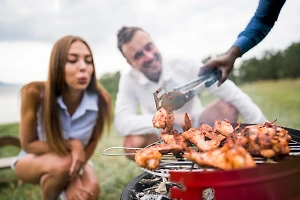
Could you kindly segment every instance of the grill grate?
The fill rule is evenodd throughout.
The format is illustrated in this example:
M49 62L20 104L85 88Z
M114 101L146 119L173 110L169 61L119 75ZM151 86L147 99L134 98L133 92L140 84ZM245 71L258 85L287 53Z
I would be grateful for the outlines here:
M169 178L169 172L170 170L183 171L191 171L195 172L204 171L214 171L219 170L213 167L201 166L200 166L190 161L185 158L177 158L171 153L164 155L159 166L156 170L152 171L145 168L140 168L144 171L152 174L157 176ZM256 164L263 164L276 163L280 162L284 160L291 159L296 156L300 156L300 142L294 141L296 140L292 140L289 142L290 152L288 156L281 156L274 158L269 159L259 156L253 156L254 160Z

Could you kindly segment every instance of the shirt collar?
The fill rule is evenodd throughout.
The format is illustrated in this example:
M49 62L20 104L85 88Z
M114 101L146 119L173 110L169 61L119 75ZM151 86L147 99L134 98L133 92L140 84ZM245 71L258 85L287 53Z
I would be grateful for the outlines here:
M75 119L80 117L85 114L85 113L87 110L94 111L98 111L98 107L97 94L93 94L89 93L86 91L85 90L81 101L81 102L79 106L76 110L74 114L72 115L72 119ZM65 110L67 111L67 108L64 102L63 101L62 95L60 95L57 99L57 101L60 107Z

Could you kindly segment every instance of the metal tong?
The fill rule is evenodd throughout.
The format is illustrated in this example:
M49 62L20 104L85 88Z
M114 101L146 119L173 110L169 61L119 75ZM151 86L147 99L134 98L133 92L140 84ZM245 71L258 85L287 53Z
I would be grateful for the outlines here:
M209 72L207 72L201 75L197 78L190 81L184 84L178 86L174 88L172 92L167 92L166 85L164 85L157 90L153 93L156 106L157 110L159 110L162 106L166 111L170 112L174 112L172 111L179 109L185 105L185 103L189 101L194 97L200 93L206 88L210 87L213 84L220 79L222 73L220 70L216 69L217 70L209 70ZM162 90L164 92L161 96L160 94Z

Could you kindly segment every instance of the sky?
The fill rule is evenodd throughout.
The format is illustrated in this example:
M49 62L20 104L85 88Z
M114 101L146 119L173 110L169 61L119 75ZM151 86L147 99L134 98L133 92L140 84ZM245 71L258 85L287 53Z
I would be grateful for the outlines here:
M192 60L200 63L206 57L223 53L229 49L239 34L246 26L255 11L259 0L244 1L235 0L99 0L0 0L0 82L24 84L31 81L41 81L46 80L50 55L53 45L57 40L66 35L75 35L83 37L89 44L93 52L96 68L96 73L98 77L106 73L113 73L122 69L130 67L117 48L117 32L123 26L139 26L149 33L162 54L164 60L178 59L183 60ZM258 57L262 55L264 51L276 51L285 49L294 42L300 42L300 0L288 0L283 7L278 20L269 35L258 45L238 60L237 64L254 56Z

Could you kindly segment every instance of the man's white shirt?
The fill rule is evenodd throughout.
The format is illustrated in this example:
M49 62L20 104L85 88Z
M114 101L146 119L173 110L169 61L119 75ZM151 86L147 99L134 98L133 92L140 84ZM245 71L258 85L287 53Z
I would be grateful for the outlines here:
M119 84L119 88L115 105L114 122L115 127L118 133L123 136L130 135L138 135L154 133L159 134L162 130L153 127L152 119L157 110L154 99L153 93L165 83L168 91L172 91L174 87L183 84L196 78L199 70L200 66L193 63L180 61L182 62L164 63L162 73L158 83L150 81L143 73L133 68L121 71L121 75ZM226 80L219 88L216 83L206 89L212 94L236 107L240 115L245 123L264 123L266 119L259 107L253 102L249 96L245 93L230 80ZM204 109L198 96L197 96L185 104L181 109L174 111L174 113L187 113L192 116L194 128L199 123L198 120ZM175 127L178 131L179 127Z

